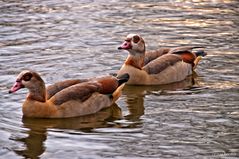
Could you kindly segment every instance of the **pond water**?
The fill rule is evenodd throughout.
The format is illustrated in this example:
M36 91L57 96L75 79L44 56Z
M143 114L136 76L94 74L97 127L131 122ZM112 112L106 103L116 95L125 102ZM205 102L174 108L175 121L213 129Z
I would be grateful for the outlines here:
M239 2L235 0L148 0L133 2L129 0L79 0L51 1L29 0L25 1L11 0L12 1L2 0L0 4L0 92L1 99L0 108L0 158L14 159L19 158L85 158L89 159L114 158L239 158L239 153L239 29ZM128 33L139 33L144 37L149 50L158 48L162 46L182 46L189 45L204 46L208 56L202 60L193 76L179 83L154 87L141 87L129 86L125 87L122 97L111 107L93 115L70 119L59 119L55 120L43 119L30 119L22 118L21 105L25 98L27 90L23 90L9 96L8 91L14 82L17 75L22 69L33 69L40 73L47 84L62 80L74 78L85 78L113 73L119 69L127 56L127 52L116 50Z

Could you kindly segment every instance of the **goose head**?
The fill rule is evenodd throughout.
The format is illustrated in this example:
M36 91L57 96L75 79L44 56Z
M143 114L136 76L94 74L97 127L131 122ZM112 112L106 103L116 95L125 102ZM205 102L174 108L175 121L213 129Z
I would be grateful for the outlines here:
M117 48L120 50L126 50L130 53L129 54L134 56L137 55L144 55L145 53L145 43L143 39L140 35L134 34L129 34L126 38L122 45L119 47Z
M9 91L9 93L13 93L19 90L19 89L26 88L30 90L30 92L32 91L34 92L38 90L43 88L44 90L45 86L44 82L40 76L40 75L33 71L27 70L25 70L23 71L18 75L15 83L11 88Z

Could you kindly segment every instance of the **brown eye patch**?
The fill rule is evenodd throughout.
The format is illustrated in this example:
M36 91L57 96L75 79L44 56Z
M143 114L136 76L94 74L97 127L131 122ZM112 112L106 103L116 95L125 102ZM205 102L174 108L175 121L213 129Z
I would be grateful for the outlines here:
M138 35L134 35L136 36L133 36L133 41L134 43L138 43L140 41L140 37Z
M24 73L23 80L26 81L30 81L33 75L30 73L26 73L25 75Z

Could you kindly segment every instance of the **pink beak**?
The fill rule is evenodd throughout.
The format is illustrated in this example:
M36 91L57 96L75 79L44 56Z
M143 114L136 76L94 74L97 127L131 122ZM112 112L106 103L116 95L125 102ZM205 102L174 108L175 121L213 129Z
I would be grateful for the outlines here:
M13 93L22 88L24 88L24 87L20 81L16 81L15 83L9 91L9 93Z
M118 48L119 50L123 49L128 50L128 49L132 49L132 45L131 45L130 41L126 41L119 47Z

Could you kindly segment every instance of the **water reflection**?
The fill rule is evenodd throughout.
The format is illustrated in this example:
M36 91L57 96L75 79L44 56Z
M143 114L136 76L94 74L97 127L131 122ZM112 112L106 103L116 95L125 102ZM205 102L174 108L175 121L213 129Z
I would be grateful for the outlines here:
M19 150L18 149L14 150L15 153L26 158L39 158L39 156L45 152L46 148L45 143L47 139L47 134L51 131L58 131L62 130L63 132L69 130L74 131L74 132L79 134L84 133L90 133L93 129L98 128L110 127L111 125L108 124L108 122L123 118L122 117L122 113L121 110L116 103L110 107L102 110L99 112L95 114L79 117L75 118L57 119L46 119L22 118L23 127L29 129L24 133L28 135L26 136L28 137L20 138L16 138L12 140L16 140L15 141L24 143L25 147L23 149Z
M198 76L196 72L193 72L193 75L187 77L185 80L178 82L170 84L153 86L126 86L123 93L126 95L126 102L125 100L129 113L129 114L125 116L126 119L136 121L134 120L138 120L144 113L145 108L144 105L144 99L146 95L153 95L151 94L157 95L166 94L168 90L169 91L173 91L175 92L180 91L185 89L189 89L194 86L197 82L196 78Z

